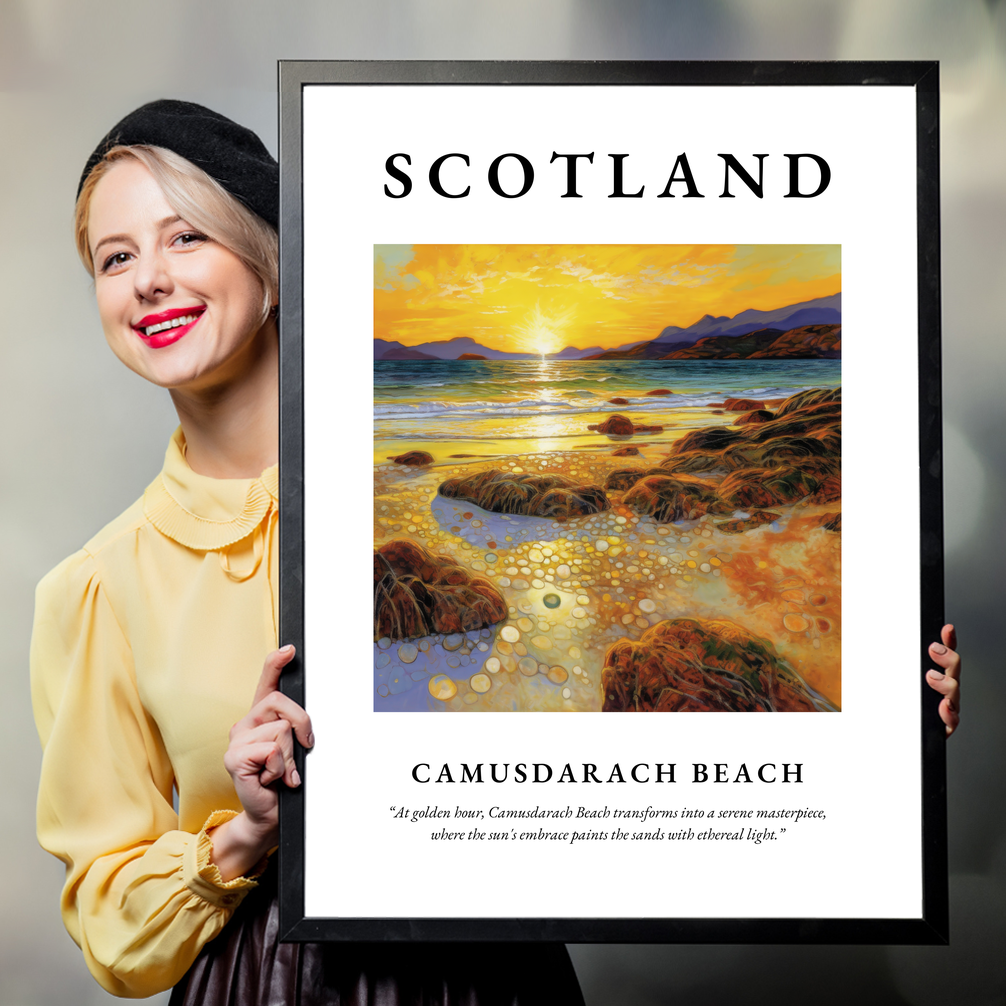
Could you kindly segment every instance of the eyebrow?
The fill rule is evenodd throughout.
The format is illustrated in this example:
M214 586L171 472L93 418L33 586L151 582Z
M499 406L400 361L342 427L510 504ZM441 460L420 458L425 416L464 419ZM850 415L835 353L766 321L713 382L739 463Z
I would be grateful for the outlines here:
M124 234L114 234L102 238L94 247L92 251L92 257L96 257L98 251L104 244L118 242L131 242L132 238L128 235ZM183 218L179 215L175 214L158 221L155 226L159 231L175 223L182 221Z

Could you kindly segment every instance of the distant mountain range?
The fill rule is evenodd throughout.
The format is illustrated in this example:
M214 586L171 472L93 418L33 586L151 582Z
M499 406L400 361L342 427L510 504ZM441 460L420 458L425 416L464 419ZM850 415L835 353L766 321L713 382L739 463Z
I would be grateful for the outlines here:
M567 347L544 358L551 360L681 359L700 358L802 358L840 358L841 292L834 295L791 305L770 311L745 310L733 317L707 315L689 327L666 326L655 339L638 343L628 343L614 349ZM468 337L457 337L449 340L423 343L409 348L398 342L374 339L374 360L456 360L464 355L492 360L540 360L539 354L504 352L487 347Z

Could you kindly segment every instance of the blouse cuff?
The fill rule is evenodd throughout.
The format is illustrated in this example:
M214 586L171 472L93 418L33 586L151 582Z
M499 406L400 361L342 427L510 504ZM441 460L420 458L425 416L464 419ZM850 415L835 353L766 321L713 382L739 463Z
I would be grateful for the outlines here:
M183 859L183 877L187 887L200 897L218 907L233 910L244 898L248 891L258 886L256 880L268 866L268 856L263 857L247 875L224 881L218 867L211 860L213 846L208 831L236 817L239 812L232 810L220 810L212 812L193 842L186 843Z

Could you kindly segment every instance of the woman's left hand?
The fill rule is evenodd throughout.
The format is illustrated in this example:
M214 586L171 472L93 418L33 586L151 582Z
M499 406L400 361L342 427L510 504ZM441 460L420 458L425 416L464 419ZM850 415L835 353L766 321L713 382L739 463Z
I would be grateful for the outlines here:
M946 727L946 736L950 736L958 726L960 717L960 685L961 659L957 651L957 640L954 625L948 624L943 627L941 634L942 643L932 643L929 648L929 655L943 670L930 669L926 676L929 686L944 696L939 706L939 714Z

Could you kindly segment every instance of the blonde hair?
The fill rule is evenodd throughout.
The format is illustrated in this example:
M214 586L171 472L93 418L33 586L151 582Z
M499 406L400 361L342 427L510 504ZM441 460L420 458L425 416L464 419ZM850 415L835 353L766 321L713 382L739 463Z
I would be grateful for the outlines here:
M97 184L115 162L129 158L137 160L148 169L162 190L169 205L181 218L239 257L259 279L263 288L263 324L278 298L278 235L274 228L244 205L199 167L169 149L145 145L112 147L94 167L85 181L76 202L74 224L76 246L79 257L93 279L95 271L88 239L90 201Z

